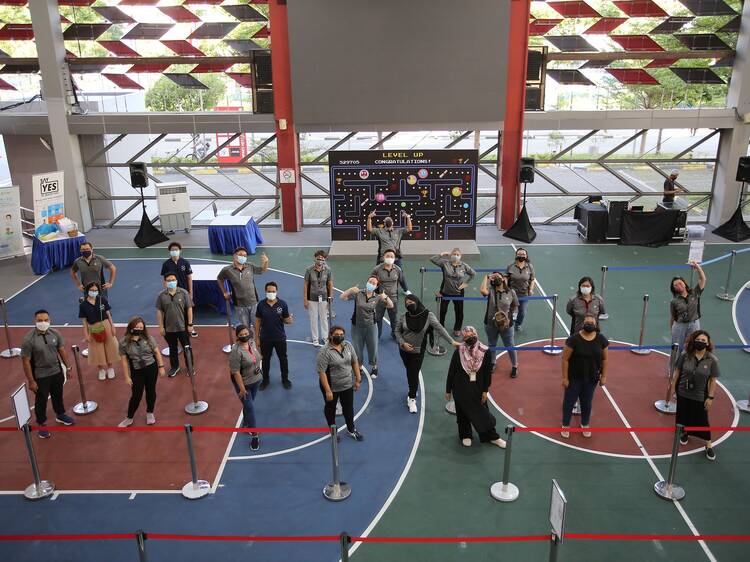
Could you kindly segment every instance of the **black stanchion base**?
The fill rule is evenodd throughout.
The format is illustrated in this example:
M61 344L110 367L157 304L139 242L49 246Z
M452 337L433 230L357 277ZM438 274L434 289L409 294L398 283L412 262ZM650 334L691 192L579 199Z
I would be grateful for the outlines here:
M741 203L729 220L712 231L715 234L729 240L736 242L744 241L750 237L750 228L744 220L742 213Z
M156 228L152 223L144 209L138 233L135 236L133 240L136 245L140 248L145 248L169 240L169 238Z
M525 243L530 243L535 239L537 235L530 222L525 205L524 205L515 222L511 227L503 233L503 236L513 239L521 241Z

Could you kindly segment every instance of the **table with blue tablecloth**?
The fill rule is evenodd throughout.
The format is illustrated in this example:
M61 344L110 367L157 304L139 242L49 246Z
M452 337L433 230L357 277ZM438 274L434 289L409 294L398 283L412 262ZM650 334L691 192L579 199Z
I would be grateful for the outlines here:
M193 286L193 303L195 307L204 306L209 306L213 308L222 315L226 314L226 302L217 284L217 277L222 268L227 264L200 264L191 266L193 272L192 276ZM225 280L225 288L229 293L229 286Z
M209 224L208 235L211 253L218 254L232 254L237 247L245 247L249 253L254 254L258 245L264 243L259 227L252 217L244 216L221 216L216 218Z
M38 275L47 274L54 270L59 270L71 266L76 259L80 256L80 245L87 241L85 235L80 235L76 237L62 237L47 241L40 240L36 237L33 238L31 266L34 273Z

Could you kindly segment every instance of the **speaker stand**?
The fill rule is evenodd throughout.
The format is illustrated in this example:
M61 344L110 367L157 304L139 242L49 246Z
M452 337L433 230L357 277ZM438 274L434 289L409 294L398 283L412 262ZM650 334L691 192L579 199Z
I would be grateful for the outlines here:
M523 200L522 208L514 224L507 230L503 234L503 236L526 243L530 243L535 239L537 235L530 222L526 208L526 199L527 183L524 181Z
M728 221L716 228L712 232L717 235L734 242L740 242L750 238L750 228L744 220L743 215L743 207L744 195L746 183L742 182L738 207Z
M142 208L143 211L139 230L132 241L140 248L145 248L169 240L169 238L162 232L155 228L148 216L146 209L143 188L140 188L140 192Z

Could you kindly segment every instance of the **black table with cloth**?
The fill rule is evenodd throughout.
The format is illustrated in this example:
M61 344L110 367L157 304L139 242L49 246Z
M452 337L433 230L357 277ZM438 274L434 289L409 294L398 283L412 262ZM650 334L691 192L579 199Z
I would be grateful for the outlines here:
M678 209L663 209L655 212L644 212L624 211L622 217L621 237L620 245L637 245L655 247L667 245L675 235L682 211Z

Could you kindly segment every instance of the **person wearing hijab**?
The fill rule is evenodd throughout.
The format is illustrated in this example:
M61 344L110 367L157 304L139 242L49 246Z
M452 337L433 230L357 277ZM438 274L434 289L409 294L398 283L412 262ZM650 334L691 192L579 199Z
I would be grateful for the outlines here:
M446 381L446 400L454 399L459 438L464 446L472 446L472 426L478 432L480 443L491 443L501 448L505 448L506 442L500 438L495 428L496 420L490 411L487 404L488 391L491 383L494 366L494 355L488 347L479 342L476 329L471 325L462 329L463 342L453 353Z
M405 368L408 384L407 407L411 413L417 413L416 395L419 383L419 375L425 354L427 333L432 330L456 347L461 344L452 338L433 313L427 310L418 298L414 294L404 297L406 312L400 316L395 325L395 336L399 346L399 352Z

